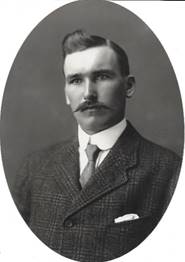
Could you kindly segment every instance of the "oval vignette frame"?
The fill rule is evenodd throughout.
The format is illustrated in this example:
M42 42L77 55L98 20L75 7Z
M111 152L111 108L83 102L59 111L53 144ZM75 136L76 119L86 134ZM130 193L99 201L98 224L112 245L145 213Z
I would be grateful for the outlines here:
M59 129L60 131L58 131L54 134L53 134L51 139L48 143L48 139L49 135L48 134L52 131L48 131L48 132L44 138L44 139L38 136L39 132L43 133L42 132L41 130L35 130L34 128L33 134L35 135L31 136L31 141L33 141L32 145L28 145L30 141L28 141L28 138L32 132L32 131L29 130L29 135L28 133L26 137L26 129L28 130L30 126L29 127L28 121L27 123L25 118L24 121L26 124L25 132L23 138L25 138L25 141L21 144L21 148L19 149L17 154L20 155L13 161L8 163L11 163L11 166L15 167L17 163L21 164L21 160L24 155L32 151L38 150L39 149L45 146L49 145L58 141L62 130L63 132L64 124L61 124L58 126L59 118L61 111L67 112L67 109L59 109L60 103L59 104L60 101L56 98L59 97L61 85L60 84L60 88L59 88L55 82L54 87L56 85L55 90L57 90L57 95L53 97L49 97L48 101L48 96L52 95L51 94L51 91L48 85L44 91L45 92L43 105L39 99L38 98L37 104L38 102L37 106L39 105L40 107L44 105L45 106L50 103L47 102L51 99L53 99L53 103L54 103L56 102L57 106L57 109L53 114L50 121L52 121L53 119L53 115L56 116L54 122L52 129L51 127L52 130L56 128L56 125ZM16 95L11 93L13 92L12 91L8 85L11 86L11 83L14 83L20 79L17 80L14 78L17 73L12 70L16 70L16 64L17 56L15 60L15 61L10 73L7 83L4 98L4 111L2 117L4 116L4 117L3 121L6 117L5 113L10 114L11 110L13 110L14 107L15 109L15 104L11 105L13 107L5 109L5 104L6 100L10 99L10 95L12 100ZM39 32L40 31L35 29L39 29L39 25L41 30L42 25L44 28L44 23L46 23L46 21L52 22L55 24L52 19L48 18L55 14L56 12L57 14L57 10L51 14L45 18L34 30L31 34L26 40L20 50L18 55L18 59L20 59L22 51L25 54L29 56L26 58L28 58L32 56L31 52L29 55L28 54L30 51L29 47L31 46L26 46L26 42L29 45L29 41L28 41L31 37L31 35L34 35L34 31L37 36L39 39L39 34L42 30ZM4 161L10 161L10 160L6 159L10 156L10 145L7 145L7 140L11 141L8 143L12 143L11 139L6 138L5 140L3 141L2 139L2 151L4 151L3 155ZM35 89L31 91L29 90L23 92L27 92L29 93L24 94L24 98L30 97L33 99L32 102L33 103L37 97L43 90L40 89L38 94L36 90L37 84L35 88ZM139 75L139 72L137 68L137 62L134 66L135 61L134 59L134 55L131 55L131 60L133 71L136 71L136 76L137 74L136 80L136 82L138 77L139 79L139 84L141 83L141 79ZM181 149L179 149L178 153L182 154L183 143L183 139L182 132L181 133L181 142L177 145L170 145L171 149L173 149L178 150L181 145ZM10 185L10 190L13 183L7 174L10 173L11 175L11 169L7 168L9 164L8 164L4 162L5 170L5 171L9 185ZM44 70L44 74L43 72L40 80L38 76L37 81L42 81L45 83L42 77L48 75L45 73L50 72L50 67L45 67ZM2 121L3 123L7 124L5 129L3 129L7 132L2 134L7 136L11 126L9 122L10 122L11 118L8 119L8 125L7 123ZM63 79L59 80L59 76L57 73L57 81L62 84ZM34 38L34 44L37 43L37 44L42 40L35 39ZM132 113L131 111L130 113L130 117L134 119L133 115L135 111L135 108ZM9 150L7 154L7 156L5 152L5 149L3 149L4 145ZM49 50L53 47L48 44L47 46L47 50ZM141 97L138 95L136 102L141 100ZM51 123L51 122L48 123L48 126L45 121L44 124L47 128ZM53 112L53 104L52 105L50 109L50 113ZM78 5L82 4L83 1L79 1L82 3L74 3L74 5ZM30 107L33 108L33 104L29 104L30 108L27 110L31 111ZM19 71L23 70L24 72L24 70L19 64ZM20 95L20 93L18 93L24 90L20 88L17 95ZM146 133L149 138L151 134L147 134L148 130L144 130ZM50 75L47 77L53 79L54 75ZM133 108L133 106L132 102L129 106L130 111L132 106ZM51 74L54 74L54 70L58 67L54 67L53 72L52 70ZM25 74L22 72L18 72L21 76ZM33 118L34 120L35 114L31 115L31 119ZM20 137L18 137L16 141L18 142L19 141L20 143ZM42 109L40 109L40 112L42 116L43 114ZM27 103L25 101L23 107L24 108L25 107ZM183 116L181 111L181 120L183 120ZM51 51L52 55L56 55L56 54L56 53L52 53L53 51L54 50ZM20 101L17 97L19 103L23 97L23 95L20 99ZM23 129L21 125L19 125L19 129ZM17 134L19 130L15 130L15 134ZM21 109L19 108L16 112L20 112ZM36 123L40 122L39 121L36 117ZM72 123L69 124L73 127L75 125ZM12 146L12 148L15 147L17 153L17 148L16 146ZM143 91L141 88L139 91L139 85L137 93L141 90ZM54 60L52 60L51 63L53 65ZM31 68L33 69L34 61L33 63ZM130 54L132 49L128 51ZM143 131L141 127L139 127L141 131ZM179 105L181 108L181 101ZM147 63L146 59L143 60ZM28 82L25 83L29 86ZM40 68L44 68L41 65ZM173 73L173 69L171 67L171 69ZM143 103L146 103L145 99ZM6 169L9 169L7 173ZM19 60L20 64L22 62ZM42 50L39 51L42 53ZM142 115L142 112L139 113ZM45 34L46 40L47 38ZM128 47L125 49L129 49ZM59 53L57 50L57 54ZM48 60L50 60L49 58L48 56ZM43 88L44 84L42 84ZM24 49L29 48L26 50ZM25 79L21 80L24 81ZM46 115L45 118L43 119L46 119ZM116 38L116 36L113 37ZM44 42L45 41L41 42L44 43ZM72 121L71 118L70 121ZM144 119L143 122L145 122ZM64 131L67 132L67 130ZM154 137L153 140L155 140ZM55 47L57 46L56 44ZM56 57L55 60L56 62ZM174 77L175 79L175 74ZM175 81L176 83L176 78ZM14 100L17 101L16 99ZM28 115L27 113L26 116Z

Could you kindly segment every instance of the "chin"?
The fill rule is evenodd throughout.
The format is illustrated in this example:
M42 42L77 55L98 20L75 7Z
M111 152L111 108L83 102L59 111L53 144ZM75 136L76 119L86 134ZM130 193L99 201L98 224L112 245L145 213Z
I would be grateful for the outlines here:
M93 121L92 119L88 120L90 119L83 121L77 121L78 123L85 132L91 135L92 134L96 133L104 129L103 128L103 127L99 125L99 122L98 124L99 121Z
M114 125L113 121L105 122L101 120L103 119L98 119L98 121L94 119L91 118L85 121L78 122L82 129L87 133L91 135L92 134L94 134L104 130Z

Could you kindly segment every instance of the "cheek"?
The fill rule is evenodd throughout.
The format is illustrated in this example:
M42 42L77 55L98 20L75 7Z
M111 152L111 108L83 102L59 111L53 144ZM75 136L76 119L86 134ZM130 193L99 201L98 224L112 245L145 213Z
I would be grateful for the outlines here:
M99 99L103 102L111 104L123 104L123 103L125 100L125 90L123 85L115 84L110 84L105 86L98 90L102 90L99 93Z
M81 100L82 94L80 93L83 93L79 90L72 88L66 88L65 91L66 96L68 99L71 105L71 106L79 104L79 103Z

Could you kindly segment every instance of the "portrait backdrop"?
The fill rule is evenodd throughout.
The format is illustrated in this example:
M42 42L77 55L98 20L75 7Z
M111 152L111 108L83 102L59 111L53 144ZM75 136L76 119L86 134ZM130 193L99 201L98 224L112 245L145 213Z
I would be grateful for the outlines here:
M62 68L62 54L61 43L65 35L77 29L85 29L88 33L102 36L114 41L125 48L130 62L130 71L136 78L136 91L133 97L127 101L127 109L126 116L142 135L156 143L166 147L181 155L183 148L183 114L180 94L174 70L162 45L148 26L138 17L126 9L114 3L99 1L77 1L58 9L42 20L26 39L19 51L12 66L5 89L2 107L1 128L1 136L2 154L5 172L10 189L13 185L16 173L24 157L30 153L44 148L52 144L68 139L76 134L76 124L69 107L65 104L64 87L65 83Z

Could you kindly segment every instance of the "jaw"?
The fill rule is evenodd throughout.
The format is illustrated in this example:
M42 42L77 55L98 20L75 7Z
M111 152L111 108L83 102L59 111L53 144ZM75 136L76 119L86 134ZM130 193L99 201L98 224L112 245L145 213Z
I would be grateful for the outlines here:
M97 133L106 129L112 126L113 126L119 122L124 118L124 114L118 115L112 115L111 118L109 114L102 114L95 112L86 112L78 112L74 114L74 115L77 121L77 122L86 133L90 135Z
M92 113L82 117L82 116L79 115L83 113L79 113L78 118L76 115L76 119L78 123L85 132L90 135L94 134L102 130L103 130L101 126L101 121L100 117L99 117L96 115L92 114Z

